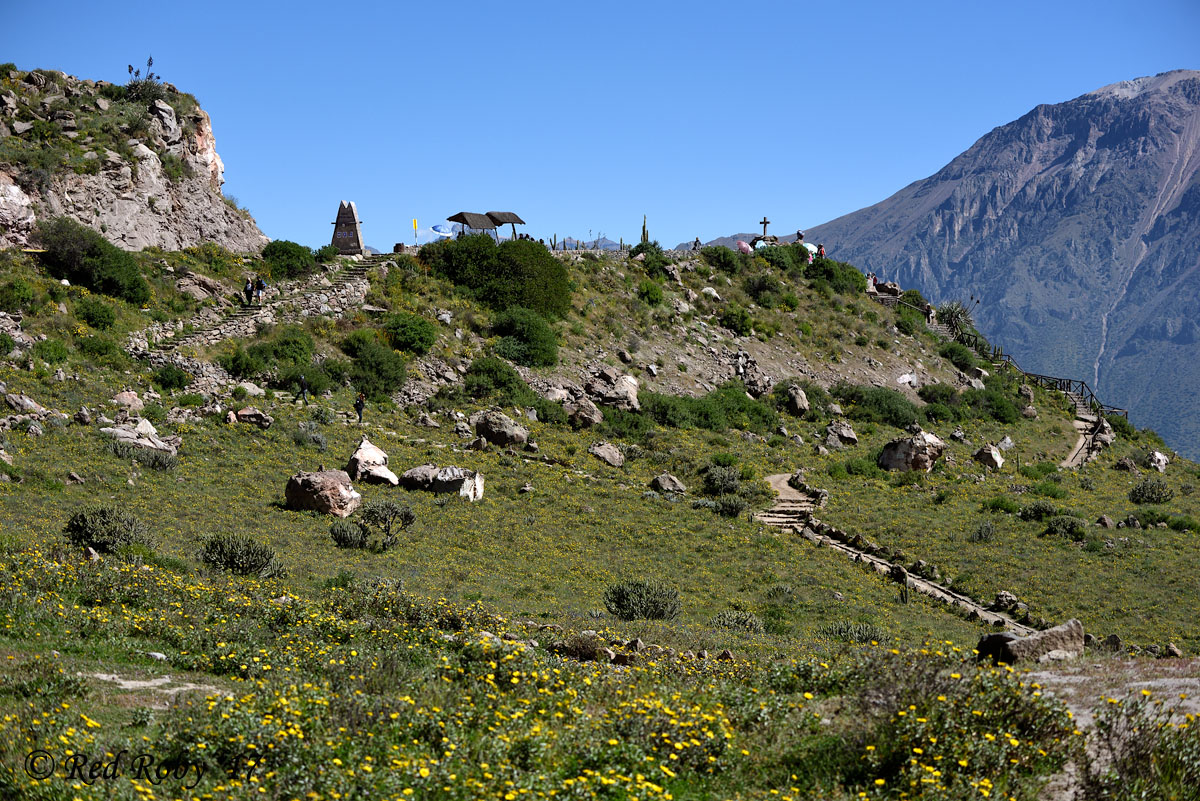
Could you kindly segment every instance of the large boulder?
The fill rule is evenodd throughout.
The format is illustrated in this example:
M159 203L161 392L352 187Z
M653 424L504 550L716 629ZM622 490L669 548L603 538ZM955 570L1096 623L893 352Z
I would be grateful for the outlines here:
M376 446L369 442L367 437L363 436L357 448L348 461L345 471L352 480L358 480L370 483L383 483L395 486L399 485L399 478L387 467L388 457L386 453Z
M830 450L835 450L847 447L852 447L858 444L858 439L850 424L844 420L835 420L827 425L826 432L825 446Z
M39 415L47 413L47 409L39 404L28 396L22 393L9 393L5 395L5 400L8 406L19 413Z
M528 440L529 432L506 415L498 411L492 410L481 414L475 422L475 430L477 434L493 444L504 446L511 445L522 445Z
M288 508L302 510L311 510L344 518L353 513L361 503L362 497L352 486L350 476L343 470L324 470L317 472L301 472L290 477L285 488L285 497Z
M603 421L603 414L591 400L586 397L580 397L579 399L565 403L564 410L573 426L582 428L597 425Z
M155 450L175 455L181 442L180 438L176 437L160 438L157 432L148 420L138 420L101 428L100 433L107 435L118 441L140 449Z
M594 443L589 447L588 452L607 464L614 467L622 467L625 461L625 457L616 446L608 442L603 441Z
M1080 620L1072 619L1061 625L1023 637L1000 635L985 635L977 648L980 660L986 657L1011 665L1021 662L1057 661L1078 657L1084 653L1084 630Z
M481 499L484 491L484 478L481 473L456 466L439 467L434 464L425 464L406 471L399 478L400 486L410 490L418 490L439 493L456 493L472 501Z
M135 391L126 390L119 393L112 398L111 402L115 405L121 406L132 412L140 411L144 408L144 404Z
M664 473L654 477L650 483L651 488L659 492L678 494L686 493L686 486L674 475L668 473Z
M1005 461L998 447L991 444L982 447L972 454L972 458L976 461L993 470L1000 470Z
M585 386L585 391L597 404L629 411L638 411L640 408L638 400L638 381L631 376L623 375L614 367L608 366L595 373Z
M1149 455L1148 462L1149 467L1161 473L1165 472L1166 468L1170 461L1168 456L1156 450Z
M878 459L878 466L886 470L908 472L916 471L929 472L946 447L944 442L934 434L926 432L918 432L911 437L894 440L885 445Z
M231 410L227 415L226 419L226 423L240 422L254 425L264 430L270 427L273 422L273 418L264 412L253 407L247 407L235 412Z
M800 416L808 412L810 408L810 403L803 389L797 386L793 385L788 388L787 410L794 415Z

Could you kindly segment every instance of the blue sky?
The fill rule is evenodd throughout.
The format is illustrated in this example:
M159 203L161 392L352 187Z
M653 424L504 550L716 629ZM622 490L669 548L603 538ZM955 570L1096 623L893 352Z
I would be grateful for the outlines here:
M226 172L225 191L251 210L265 234L314 246L328 243L339 199L357 201L367 243L387 251L395 241L413 242L412 218L424 229L459 211L516 210L534 236L638 238L645 213L651 235L665 245L747 231L766 213L778 234L813 225L873 203L938 169L981 136L1041 103L1060 102L1117 81L1179 68L1200 69L1200 3L1191 0L1128 2L1011 2L668 3L644 2L574 3L232 3L56 2L52 22L39 4L4 1L0 61L123 83L127 64L143 64L152 53L156 73L198 98L211 117Z

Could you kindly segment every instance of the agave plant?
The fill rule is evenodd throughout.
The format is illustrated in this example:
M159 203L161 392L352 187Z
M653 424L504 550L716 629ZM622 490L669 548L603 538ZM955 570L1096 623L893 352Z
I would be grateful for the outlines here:
M938 306L936 312L938 321L945 325L956 335L974 328L974 322L971 312L971 306L959 301L950 301Z

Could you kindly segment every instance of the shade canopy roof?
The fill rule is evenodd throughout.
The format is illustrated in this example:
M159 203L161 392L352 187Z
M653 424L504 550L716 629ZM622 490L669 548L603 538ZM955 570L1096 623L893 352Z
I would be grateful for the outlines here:
M505 224L520 224L524 225L525 221L516 214L512 212L505 212L489 211L485 215L494 222L497 226Z
M447 218L448 222L455 222L460 223L472 229L478 230L495 229L496 224L488 215L463 211Z

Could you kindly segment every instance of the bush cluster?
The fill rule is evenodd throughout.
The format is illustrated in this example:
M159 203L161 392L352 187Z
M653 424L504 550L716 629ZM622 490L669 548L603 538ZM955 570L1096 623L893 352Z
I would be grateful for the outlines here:
M114 308L93 295L81 297L74 305L75 315L86 324L96 329L105 330L112 328L116 319L116 314Z
M557 336L544 317L532 310L520 307L512 307L498 314L492 325L492 332L501 338L496 347L496 355L525 366L554 366L558 360L558 347Z
M839 383L832 388L831 394L844 404L844 410L849 418L887 424L899 428L905 428L917 421L916 407L901 393L891 388L854 385L846 383Z
M390 345L396 350L421 355L428 353L436 340L437 332L436 326L426 318L410 313L402 312L386 316L383 323L383 331Z
M622 620L648 619L653 620L671 620L679 615L681 604L678 590L656 581L634 580L625 580L609 586L604 592L604 604L609 613Z
M640 299L650 306L658 306L663 302L664 296L662 288L660 284L653 280L647 279L640 282L637 294Z
M133 257L110 243L100 234L66 217L56 217L39 221L36 230L36 237L46 251L41 257L48 270L56 278L65 278L74 284L85 286L93 291L121 299L139 306L146 303L150 297L149 288L141 274Z
M752 333L754 321L747 310L736 304L730 303L721 313L718 319L721 325L739 336L747 336Z
M84 548L90 547L101 553L112 553L124 547L134 545L153 547L154 539L145 524L134 515L115 505L95 505L85 507L74 513L65 524L63 531L67 540L73 545Z
M293 277L311 272L316 267L317 261L311 249L307 247L288 240L273 240L264 247L261 255L267 266L269 275L273 278L278 279Z
M1131 489L1128 496L1131 502L1138 504L1148 503L1153 504L1166 503L1174 497L1174 492L1161 477L1148 477Z
M970 371L978 364L974 353L964 345L958 342L946 342L939 349L938 354L949 360L955 367L964 372Z
M531 309L550 319L562 318L570 309L571 286L565 266L550 254L544 245L532 240L509 240L498 245L486 233L431 243L421 247L418 259L436 274L446 278L483 303L498 311L517 306Z
M917 394L928 405L921 410L928 421L935 422L976 418L991 418L1004 423L1016 423L1020 418L1019 411L1010 396L992 376L987 380L992 383L983 390L971 389L959 392L949 384L932 384L921 387Z
M11 313L30 308L34 299L34 291L31 285L23 279L15 278L0 286L0 310Z
M749 265L751 260L748 256L723 246L709 246L701 249L700 254L702 259L712 268L731 275L735 275L739 273Z
M192 377L186 372L174 364L167 364L155 371L152 376L154 383L164 390L169 391L182 389L190 383Z
M717 614L709 622L709 627L715 628L761 635L764 631L763 621L753 612L737 610L728 610Z
M57 364L66 361L69 355L67 347L61 341L54 339L47 339L35 343L32 349L33 356L50 364Z
M238 575L265 578L282 576L285 572L274 552L269 546L256 542L249 535L223 534L212 537L206 541L200 554L201 561L210 567L231 572Z

